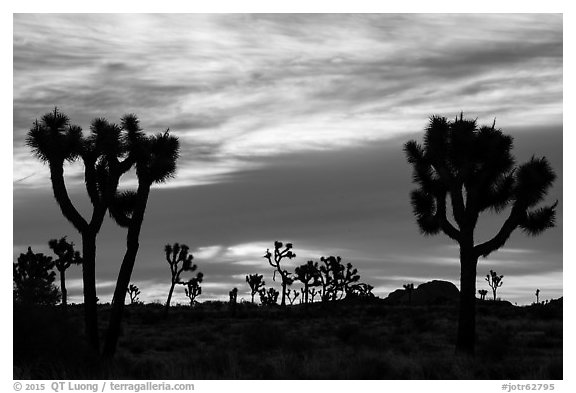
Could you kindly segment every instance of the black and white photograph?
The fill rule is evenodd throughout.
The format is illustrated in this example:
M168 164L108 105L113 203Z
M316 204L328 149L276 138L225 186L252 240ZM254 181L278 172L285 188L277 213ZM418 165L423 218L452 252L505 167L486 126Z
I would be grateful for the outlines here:
M564 378L563 301L563 13L522 13L511 13L13 13L13 109L12 150L13 380L525 380L538 380L551 389Z

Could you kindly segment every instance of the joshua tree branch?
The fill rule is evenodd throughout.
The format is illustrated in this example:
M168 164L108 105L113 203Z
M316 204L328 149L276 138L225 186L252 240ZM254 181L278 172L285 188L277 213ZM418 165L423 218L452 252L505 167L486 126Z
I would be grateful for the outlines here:
M76 209L70 200L64 180L63 175L63 166L61 165L50 163L50 171L54 195L64 216L73 224L76 229L82 233L88 229L88 224Z
M522 214L525 209L520 208L516 202L511 211L510 214L497 234L491 239L474 247L474 253L478 256L487 257L491 253L504 245L511 234L515 230L519 224Z

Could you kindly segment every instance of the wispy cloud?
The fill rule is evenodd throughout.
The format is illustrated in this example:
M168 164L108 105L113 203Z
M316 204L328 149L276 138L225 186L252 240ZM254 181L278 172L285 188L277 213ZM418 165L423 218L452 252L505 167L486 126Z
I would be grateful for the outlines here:
M79 124L86 128L91 118L103 115L116 122L125 111L140 114L144 126L152 131L170 128L182 139L183 153L177 180L172 186L220 182L224 175L259 166L256 157L313 149L333 149L380 140L421 129L424 118L433 113L451 114L462 108L489 121L496 115L506 125L561 122L562 82L562 15L223 15L16 15L14 31L14 108L15 180L30 185L44 178L31 175L42 171L22 145L24 135L33 120L57 104Z

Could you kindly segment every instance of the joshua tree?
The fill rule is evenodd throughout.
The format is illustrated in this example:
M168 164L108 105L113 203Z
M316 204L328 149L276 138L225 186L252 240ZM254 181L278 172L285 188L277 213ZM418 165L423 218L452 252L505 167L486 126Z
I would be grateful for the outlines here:
M411 301L412 293L414 289L414 284L412 283L408 284L404 284L403 286L406 291L408 295L408 304L411 304Z
M189 251L189 246L176 243L172 246L168 244L165 247L165 254L166 260L170 266L171 276L171 284L165 307L165 312L168 311L173 293L174 288L177 283L181 283L180 274L185 271L194 272L197 268L197 264L192 264L193 256Z
M56 267L60 274L60 279L61 285L60 289L62 297L62 305L65 309L67 305L67 292L65 280L65 272L72 264L77 265L82 264L82 259L79 252L74 250L74 244L66 242L66 237L62 237L60 240L53 239L48 242L49 246L58 257L54 262Z
M268 288L268 290L265 289L265 288L261 288L259 292L260 300L262 305L267 306L276 305L279 294L279 292L273 288Z
M141 293L141 292L138 287L134 284L130 284L127 290L127 292L130 298L130 304L134 304L138 303L139 299L138 297Z
M321 297L323 302L325 302L329 300L334 301L338 299L338 295L341 297L349 294L352 287L360 278L357 269L353 267L351 263L344 265L341 262L342 260L340 256L330 256L328 257L321 257L321 262L323 262L319 269L319 278L322 289Z
M357 269L353 267L351 263L346 263L346 271L342 270L342 274L340 282L340 289L342 293L348 296L354 284L358 282L360 278L359 274Z
M235 286L229 293L230 303L231 305L235 305L237 302L237 298L238 290Z
M484 289L480 289L482 290L478 290L479 295L481 300L485 300L486 294L487 296L488 291Z
M195 299L202 293L202 289L199 284L203 282L203 273L199 272L196 277L190 279L186 282L180 284L185 285L185 292L186 296L190 299L190 305L193 306L197 303Z
M314 301L314 299L316 295L320 294L321 293L314 288L310 288L312 289L309 289L310 301L312 304Z
M303 301L306 305L308 302L308 297L309 287L315 287L321 285L320 271L318 266L318 262L309 261L305 264L295 268L295 280L302 282L304 286L302 289Z
M71 124L69 118L55 108L53 112L45 114L40 121L36 120L27 135L26 144L31 148L34 155L49 166L53 193L63 215L82 236L83 283L86 335L93 348L97 351L99 346L96 300L95 271L96 239L111 199L116 192L120 176L131 168L134 162L131 154L127 154L134 139L138 136L139 130L134 127L133 117L129 114L123 118L121 127L107 122L105 119L95 119L90 128L91 133L87 138L83 137L81 127ZM92 205L92 210L89 221L81 215L70 199L64 179L64 163L82 160L84 167L84 179L88 196Z
M326 302L330 300L335 300L337 290L339 281L339 276L344 267L341 264L341 257L329 256L331 257L321 257L321 262L324 264L319 267L321 286L321 301Z
M13 264L13 296L15 302L28 305L55 305L60 299L60 293L53 283L55 279L55 272L52 270L55 265L51 258L41 253L34 254L29 246L27 253L23 253L18 257L17 262Z
M290 305L294 305L293 304L299 296L301 294L295 289L291 290L293 291L288 290L286 295L289 301Z
M493 300L496 301L497 299L496 293L498 288L502 286L503 283L502 280L504 276L502 275L498 276L496 272L490 269L490 273L486 275L485 279L488 283L492 290L493 294Z
M176 163L179 153L179 142L177 138L169 134L168 131L151 136L141 135L135 143L134 153L138 187L135 192L127 192L116 194L110 209L111 215L120 226L128 228L126 250L120 269L112 301L112 310L103 353L107 358L114 355L119 334L126 292L135 262L139 246L139 238L151 186L156 183L164 183L175 175Z
M254 295L259 292L260 289L264 287L265 283L263 279L263 275L256 274L246 275L246 281L250 287L251 291L251 302L254 303Z
M373 295L372 291L374 287L370 285L363 283L359 283L351 286L349 294L353 297L363 299L370 298L374 298L374 293Z
M297 255L291 251L293 246L292 243L287 243L284 249L282 251L283 243L279 241L275 241L274 246L274 254L272 255L268 248L264 256L268 261L271 266L277 270L274 273L273 280L275 281L276 272L278 272L281 278L282 294L281 302L281 306L285 306L285 298L288 285L289 286L293 283L293 279L288 271L283 269L280 264L281 260L285 258L292 259Z
M478 127L475 120L464 119L462 114L452 122L441 116L432 116L425 131L423 146L412 140L405 144L404 148L408 161L414 167L413 180L419 187L411 193L412 208L421 232L426 235L433 235L442 232L459 244L461 269L459 322L456 349L460 353L473 354L475 347L475 287L478 257L486 257L504 245L511 234L518 227L528 234L536 235L554 226L557 202L550 206L536 208L543 201L556 176L545 158L533 158L518 167L511 153L513 145L512 137L503 134L495 125ZM480 214L486 210L500 212L511 205L508 216L500 229L491 239L479 244L475 243L474 231ZM453 222L447 216L447 198L451 201Z
M540 291L541 290L537 289L535 294L536 296L536 304L539 304L539 295Z

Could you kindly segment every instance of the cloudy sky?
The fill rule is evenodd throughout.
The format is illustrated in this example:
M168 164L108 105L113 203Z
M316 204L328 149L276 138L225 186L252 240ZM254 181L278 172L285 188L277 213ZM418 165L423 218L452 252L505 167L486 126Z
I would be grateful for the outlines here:
M520 163L535 154L547 156L559 177L547 201L559 200L557 227L534 239L515 232L505 247L479 263L477 287L488 288L482 277L492 268L505 276L501 297L520 304L533 302L535 289L540 287L542 299L562 296L562 110L563 88L562 15L418 15L414 14L314 15L183 15L18 15L14 16L13 160L14 258L31 245L34 251L48 253L47 240L66 235L80 247L80 236L61 215L51 193L48 168L32 157L23 140L33 121L57 106L85 130L96 116L117 122L124 113L137 113L145 130L156 132L168 128L181 140L182 153L176 178L151 193L132 281L141 287L143 301L165 300L171 274L162 252L166 243L188 243L205 278L202 299L224 299L231 287L238 286L241 297L249 298L244 275L261 272L272 286L272 270L262 256L274 240L293 241L297 256L291 267L328 255L338 255L358 268L363 280L373 286L380 297L408 282L419 284L435 278L459 282L458 248L444 235L423 238L419 233L410 209L411 171L401 150L407 139L420 140L430 114L454 116L461 111L487 125L495 119L504 132L515 136L515 154ZM124 249L125 232L107 219L98 238L98 297L109 302ZM85 214L89 211L78 166L67 166L69 192ZM503 216L482 216L477 240L488 238L503 220ZM81 301L81 269L71 267L68 287L73 301ZM175 302L186 301L182 290L175 295Z

